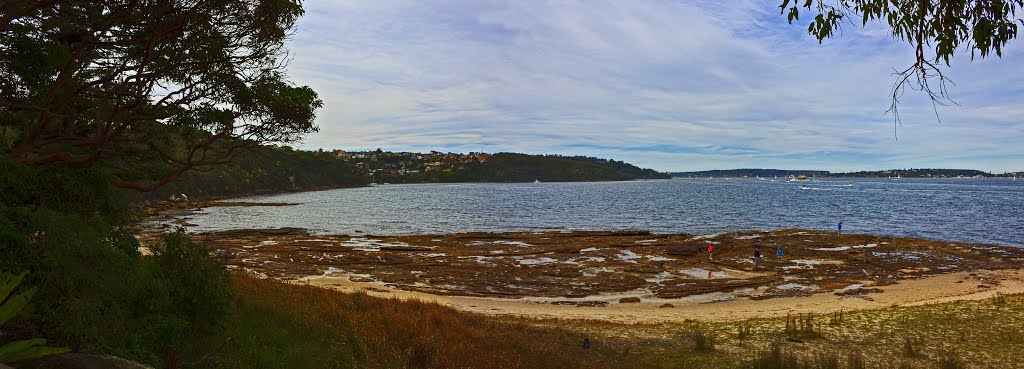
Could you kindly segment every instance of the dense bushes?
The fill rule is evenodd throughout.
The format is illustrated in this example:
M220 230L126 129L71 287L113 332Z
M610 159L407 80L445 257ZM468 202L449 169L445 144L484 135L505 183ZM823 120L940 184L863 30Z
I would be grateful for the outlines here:
M67 345L74 350L112 354L157 366L174 367L181 363L182 353L204 351L204 337L221 327L232 299L225 271L208 257L206 250L179 233L168 235L161 246L154 248L154 257L140 256L136 240L126 227L127 213L117 201L112 188L101 171L42 171L0 160L0 271L29 272L26 283L39 289L25 316L29 324L56 345Z
M641 168L624 162L583 156L535 155L513 153L496 153L488 157L485 163L474 162L467 165L462 169L449 172L434 171L399 177L389 177L385 179L396 183L401 182L530 182L537 180L548 182L591 181L607 181L645 179L662 179L671 178L668 174Z
M202 197L286 191L324 187L347 187L362 186L369 183L370 178L344 161L337 160L332 153L294 150L285 147L259 146L240 153L227 164L201 170L191 171L155 191L144 194L134 194L132 200L144 197L151 200L162 200L171 196L184 193L191 197Z

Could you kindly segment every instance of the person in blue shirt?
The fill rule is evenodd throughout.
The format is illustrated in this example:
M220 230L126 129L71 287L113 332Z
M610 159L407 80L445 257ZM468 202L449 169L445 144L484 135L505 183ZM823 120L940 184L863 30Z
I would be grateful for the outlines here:
M837 235L841 235L843 224L841 219L838 223L837 227L838 229Z

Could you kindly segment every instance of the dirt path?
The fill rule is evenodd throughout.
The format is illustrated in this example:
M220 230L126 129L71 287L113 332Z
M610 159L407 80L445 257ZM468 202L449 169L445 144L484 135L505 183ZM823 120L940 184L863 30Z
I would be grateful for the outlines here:
M522 299L504 299L434 295L425 293L381 288L379 284L363 282L352 282L345 276L315 276L297 279L293 282L320 286L350 292L362 291L375 296L420 300L438 303L464 311L489 315L550 319L569 319L603 321L632 324L642 323L647 324L692 321L734 321L756 318L778 317L793 313L806 313L825 314L841 310L849 311L948 302L959 300L980 300L1003 294L1024 293L1024 270L959 272L900 281L896 284L877 287L881 292L855 296L838 296L830 292L808 296L775 298L764 300L741 300L709 303L704 301L708 297L694 296L679 299L648 301L637 303L614 303L601 307L550 304ZM668 302L674 307L659 307Z

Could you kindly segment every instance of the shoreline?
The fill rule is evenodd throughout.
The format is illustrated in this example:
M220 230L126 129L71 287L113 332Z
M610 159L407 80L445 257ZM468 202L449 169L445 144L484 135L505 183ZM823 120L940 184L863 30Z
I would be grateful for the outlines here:
M474 313L549 319L565 318L633 323L679 322L689 320L721 321L783 316L789 313L825 313L841 310L861 310L969 299L984 299L1000 294L1024 293L1024 250L1019 248L849 234L792 229L768 232L750 231L714 235L654 234L647 232L522 232L400 236L312 235L303 229L238 230L190 235L230 268L273 279L382 296L432 301ZM749 254L755 245L783 245L784 257L765 248L761 269L754 269ZM708 244L714 244L714 258L706 254Z
M879 287L880 293L872 294L873 300L836 297L830 291L807 296L787 297L765 300L728 301L711 303L698 301L644 302L596 307L547 304L522 300L436 295L419 292L383 289L378 284L351 281L348 276L310 276L289 281L290 283L310 285L352 293L365 293L377 297L436 303L466 312L492 316L538 319L577 320L631 324L651 324L701 322L732 322L752 319L784 317L793 314L811 314L820 315L843 311L873 310L897 307L905 307L970 300L982 300L998 296L1024 293L1024 269L991 271L983 270L945 274L903 281L891 285ZM994 280L1000 282L992 288L985 284ZM660 307L666 303L673 304L672 308Z

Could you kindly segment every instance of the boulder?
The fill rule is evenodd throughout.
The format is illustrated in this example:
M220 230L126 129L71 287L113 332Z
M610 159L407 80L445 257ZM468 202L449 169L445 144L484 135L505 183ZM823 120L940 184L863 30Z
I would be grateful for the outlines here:
M638 303L642 300L638 297L625 297L627 298L623 298L619 299L619 303Z

